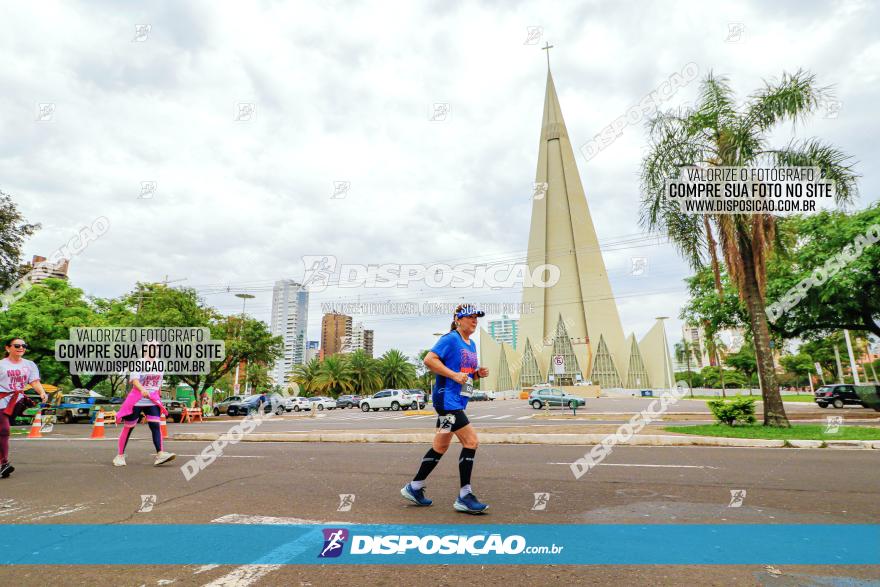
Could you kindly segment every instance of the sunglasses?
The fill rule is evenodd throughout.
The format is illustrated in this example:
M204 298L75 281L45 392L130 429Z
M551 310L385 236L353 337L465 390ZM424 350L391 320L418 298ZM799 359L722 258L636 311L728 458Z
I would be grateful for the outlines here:
M11 346L17 349L27 349L29 348L27 344L13 344L9 346Z

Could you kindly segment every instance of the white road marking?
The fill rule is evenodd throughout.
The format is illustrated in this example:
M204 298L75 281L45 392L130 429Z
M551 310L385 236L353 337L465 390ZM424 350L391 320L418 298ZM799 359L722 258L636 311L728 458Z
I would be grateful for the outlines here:
M211 570L220 566L219 564L210 564L206 565L202 565L195 570L193 574L198 574Z
M498 420L500 420L512 417L512 415L504 415L493 418L493 419Z
M477 416L471 419L476 420L490 418L494 416L494 414L489 414L487 415Z
M213 520L212 523L236 524L262 524L285 525L351 525L352 521L334 521L306 519L291 517L279 517L252 515L229 514Z
M615 463L598 463L599 466L639 467L658 468L682 468L705 469L718 469L718 467L710 466L682 465L651 464L637 464ZM549 465L564 465L569 466L573 463L563 462L550 462Z
M533 415L527 415L525 416L521 416L515 419L519 420L522 420L529 419L533 418Z
M205 585L204 587L246 587L256 582L266 575L284 566L279 564L251 564L237 567L229 573ZM327 524L340 525L351 525L351 522L324 521L295 518L280 518L276 517L230 514L211 521L215 523L259 524L312 524L323 525ZM302 552L310 542L307 535L295 543L280 546L267 554L264 558L270 560L275 560L291 557ZM314 543L319 545L322 534L320 529L315 529L310 534L314 535Z
M217 457L222 458L266 458L265 456L249 455L217 455ZM177 456L182 457L197 457L202 455L198 455L180 454L178 452Z
M40 514L25 519L32 522L50 518L62 516L86 509L88 506L84 504L76 504L72 506L61 506L55 510L49 510Z
M283 566L275 564L273 565L246 565L238 567L231 572L205 585L204 587L246 587L256 582L266 575L275 570L279 569Z

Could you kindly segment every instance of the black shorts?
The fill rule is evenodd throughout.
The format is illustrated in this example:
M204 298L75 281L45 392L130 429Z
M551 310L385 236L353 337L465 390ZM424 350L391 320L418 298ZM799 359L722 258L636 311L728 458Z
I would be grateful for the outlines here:
M470 423L468 418L463 410L456 410L450 411L437 409L438 416L436 425L438 429L445 429L454 432L466 426Z

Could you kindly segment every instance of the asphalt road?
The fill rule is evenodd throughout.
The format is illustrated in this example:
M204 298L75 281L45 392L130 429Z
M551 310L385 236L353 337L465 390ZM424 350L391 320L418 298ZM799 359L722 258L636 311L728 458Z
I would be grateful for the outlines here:
M488 430L494 427L524 426L537 428L567 424L584 427L586 432L594 425L624 423L634 414L648 406L652 400L647 398L600 398L588 400L586 409L579 409L576 414L589 419L568 419L573 411L557 407L548 411L532 409L524 400L499 400L470 403L467 410L470 420L480 429ZM261 422L259 432L287 432L320 430L433 429L436 417L430 405L424 411L417 413L406 411L362 412L356 409L339 409L317 412L314 418L310 412L290 413L273 417ZM785 405L788 415L799 422L825 422L828 416L840 416L847 420L866 420L858 425L880 425L880 413L859 407L850 406L839 410L819 408L812 404L789 403ZM704 400L681 400L670 409L668 416L656 426L711 423L712 417ZM222 416L205 421L179 425L169 424L170 431L203 432L223 432L242 418ZM90 429L86 423L69 425L57 424L52 433L59 436L88 436ZM106 431L108 435L118 435L118 427L108 424ZM674 414L688 414L679 417Z
M398 490L412 476L426 446L384 444L244 443L228 447L223 456L188 482L178 466L206 443L169 441L169 449L182 456L167 467L153 468L146 428L139 428L129 446L129 467L111 467L116 442L79 440L56 436L43 440L14 439L12 451L18 470L10 479L0 480L0 524L81 523L282 523L292 518L314 522L472 524L711 523L880 523L880 484L876 483L880 451L653 447L618 447L601 466L576 481L566 465L590 447L530 445L484 445L479 448L473 484L477 495L492 506L490 515L475 518L451 510L458 483L456 445L431 477L427 494L436 500L431 508L414 508L399 497ZM440 566L262 567L246 566L77 567L17 567L5 569L0 584L31 585L61 584L82 585L397 585L404 582L432 585L501 585L644 584L785 585L820 584L865 585L880 581L880 568L831 566L768 568L761 566L691 567L551 566L470 567ZM341 493L355 495L351 511L338 511ZM156 503L150 512L139 512L143 495L156 495ZM550 494L546 509L534 510L536 492ZM730 507L733 490L747 491L740 507ZM633 545L640 548L662 548L667 545Z

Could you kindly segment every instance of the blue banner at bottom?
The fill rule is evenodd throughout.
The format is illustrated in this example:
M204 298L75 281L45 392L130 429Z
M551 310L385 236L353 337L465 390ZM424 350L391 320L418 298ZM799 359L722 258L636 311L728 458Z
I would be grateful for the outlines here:
M851 565L880 564L880 526L876 525L454 525L269 525L255 524L157 525L0 525L0 565L69 565L298 564L445 564L688 565L781 564Z

